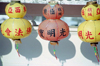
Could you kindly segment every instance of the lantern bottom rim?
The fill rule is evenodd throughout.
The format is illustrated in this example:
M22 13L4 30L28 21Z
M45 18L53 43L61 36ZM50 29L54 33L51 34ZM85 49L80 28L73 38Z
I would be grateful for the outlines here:
M93 42L95 43L90 43L91 46L95 46L99 43L97 42Z
M22 44L21 39L12 39L15 43L16 44L21 44L21 42Z
M52 45L57 45L55 44L59 45L58 41L50 41L51 46Z

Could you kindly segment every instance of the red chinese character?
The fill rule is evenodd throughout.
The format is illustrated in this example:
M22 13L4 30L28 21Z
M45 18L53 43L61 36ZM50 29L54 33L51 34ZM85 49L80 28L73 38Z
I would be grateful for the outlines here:
M83 14L81 15L85 15L84 12L84 8L81 13Z
M100 34L100 33L98 34L99 36Z
M15 36L19 36L22 35L23 36L22 32L23 34L23 32L19 27L19 30L15 29L15 34L16 32Z
M100 13L100 8L98 8L97 11L97 15L99 15Z
M9 13L14 13L12 11L12 7L9 7L8 12Z
M31 28L29 28L31 27L27 28L27 33L28 35L31 31Z
M26 11L26 7L23 7L24 11L25 13Z
M16 10L15 11L16 13L20 13L20 7L15 7Z
M79 37L83 39L82 32L83 31L79 31L78 33Z
M92 8L88 8L88 13L89 11L88 16L92 16Z
M88 37L85 39L89 39L87 38L91 39L94 39L94 37L90 38L90 37L91 34L92 36L91 32L87 31L86 35L84 35Z
M10 36L10 32L11 32L8 27L5 32L6 32L8 36Z

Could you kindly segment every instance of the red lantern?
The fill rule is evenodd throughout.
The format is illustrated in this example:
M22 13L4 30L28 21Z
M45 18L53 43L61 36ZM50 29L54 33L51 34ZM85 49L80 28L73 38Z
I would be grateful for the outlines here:
M53 8L49 5L46 5L43 9L43 13L44 17L48 18L42 22L39 26L38 28L38 32L39 36L43 39L51 41L50 42L50 44L56 46L54 45L58 44L58 40L59 41L62 39L66 38L68 36L69 32L69 28L67 24L68 23L66 23L63 21L59 19L63 16L63 10L62 6L58 5L58 3L54 1L50 1L49 4L50 4L54 7ZM54 54L56 58L57 58L55 54L55 47L54 49ZM50 11L53 10L52 12ZM60 13L62 14L59 14Z
M49 3L49 4L44 7L42 13L43 11L43 16L47 19L59 19L63 16L64 12L64 11L63 7L56 2L52 1L50 2Z
M58 41L68 36L69 32L69 28L67 24L63 21L59 19L48 19L46 20L45 20L39 25L38 32L41 38L46 39L44 40L54 41Z

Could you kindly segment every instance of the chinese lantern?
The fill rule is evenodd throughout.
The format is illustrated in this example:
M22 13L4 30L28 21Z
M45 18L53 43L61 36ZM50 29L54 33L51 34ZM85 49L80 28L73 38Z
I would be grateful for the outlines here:
M43 15L46 19L60 19L63 15L64 14L64 10L63 7L60 5L59 4L55 3L55 1L52 1L52 3L50 3L44 7L42 12L43 12ZM53 3L54 2L54 3Z
M69 32L69 27L68 26L64 21L60 20L60 17L63 16L63 11L64 11L61 5L60 6L57 2L53 1L50 1L48 6L47 4L43 9L43 11L44 17L48 18L41 23L40 24L38 28L38 33L41 38L46 40L50 41L50 44L56 46L54 45L58 44L58 40L59 41L62 39L66 38L68 36ZM54 49L54 54L57 59L55 52L55 47ZM45 15L48 13L50 15ZM53 6L55 7L52 7ZM55 8L56 7L58 8ZM46 8L48 9L45 9Z
M85 42L88 42L92 45L90 46L94 46L94 51L98 61L99 63L99 56L98 52L97 45L100 40L100 27L99 23L100 25L100 20L98 20L100 17L100 8L96 1L91 1L86 3L88 4L82 8L81 14L84 19L88 21L86 21L80 24L80 26L78 28L78 35L81 40Z
M26 7L22 4L21 4L19 0L15 1L13 1L6 6L5 11L6 13L10 18L4 21L1 25L1 32L3 35L4 36L7 38L9 38L13 40L14 41L15 41L16 46L17 44L16 50L17 48L17 53L18 51L18 44L21 43L21 40L19 39L24 38L30 35L32 30L31 23L27 20L23 18L26 13Z
M82 8L81 13L82 17L86 20L96 20L100 18L100 5L99 5L95 2L90 1L92 2L87 2L87 5Z
M7 4L5 8L5 13L11 18L23 18L24 17L26 13L26 9L25 5L22 4L19 0L15 1L15 0L14 1L12 0L11 3Z

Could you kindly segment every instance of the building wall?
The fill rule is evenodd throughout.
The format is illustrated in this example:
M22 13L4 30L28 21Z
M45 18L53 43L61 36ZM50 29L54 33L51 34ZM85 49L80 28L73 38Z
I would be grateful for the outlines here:
M16 47L14 42L10 39L3 37L3 36L0 31L0 66L100 66L98 63L93 50L93 46L92 48L89 43L82 42L79 38L77 34L77 28L70 28L70 32L68 37L60 41L59 40L59 45L57 46L56 44L56 47L55 45L57 60L53 54L53 52L54 46L50 45L49 41L44 40L40 38L37 32L37 26L36 28L34 27L30 36L26 38L21 39L22 43L22 44L19 45L19 51L20 57L19 57L17 52L16 51L15 47ZM98 44L98 48L99 54L100 56L100 44Z

